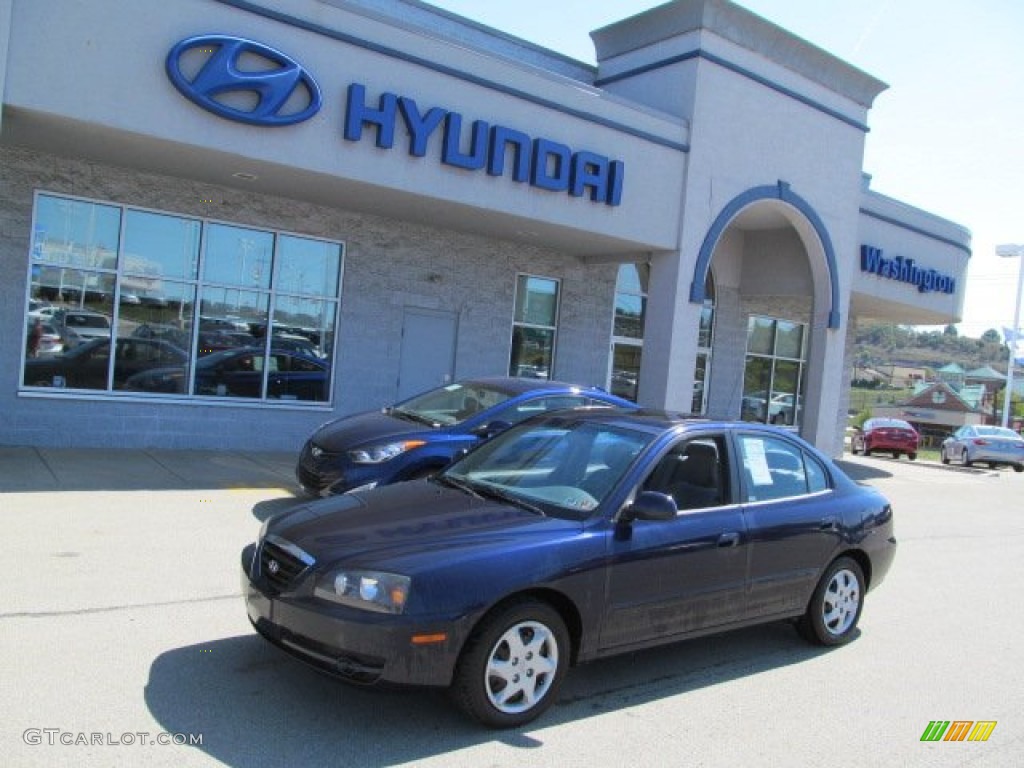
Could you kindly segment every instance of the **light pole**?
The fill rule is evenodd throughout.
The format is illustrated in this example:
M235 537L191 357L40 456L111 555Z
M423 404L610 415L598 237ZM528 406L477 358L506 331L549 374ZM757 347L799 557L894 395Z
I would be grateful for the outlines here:
M1024 289L1024 244L1003 244L996 247L997 256L1008 258L1019 258L1020 260L1017 288L1015 296L1015 309L1011 337L1007 340L1009 348L1007 382L1001 423L1003 427L1008 427L1012 401L1015 355L1020 325L1021 299L1022 289Z

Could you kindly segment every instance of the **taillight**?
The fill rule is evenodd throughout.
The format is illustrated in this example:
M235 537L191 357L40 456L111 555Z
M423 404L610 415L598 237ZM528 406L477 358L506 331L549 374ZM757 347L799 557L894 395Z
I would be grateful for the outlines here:
M988 445L988 441L984 439L978 438L972 440L973 444L980 446L983 446Z

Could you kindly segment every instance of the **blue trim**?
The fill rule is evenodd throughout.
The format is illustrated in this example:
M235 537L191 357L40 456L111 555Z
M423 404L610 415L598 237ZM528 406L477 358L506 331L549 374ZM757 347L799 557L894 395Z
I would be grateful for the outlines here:
M914 226L893 218L869 210L865 208L860 208L859 213L928 238L956 248L964 252L969 257L973 256L970 248L962 243L927 231L921 228Z
M828 329L840 329L838 273L834 248L824 223L808 202L791 191L789 184L780 180L777 184L751 188L737 196L724 207L711 226L701 246L690 291L690 302L699 304L705 301L705 283L714 249L725 230L740 211L755 202L768 199L783 201L798 210L810 222L821 242L829 273L831 305L828 317Z
M396 49L378 44L276 11L259 6L245 0L214 0L219 3L360 48L406 62L543 107L605 127L609 128L654 144L685 153L690 151L689 144L668 139L634 128L628 125L580 110L568 108L558 102L540 98L521 90L511 88L499 82L476 76L431 60L411 55Z
M599 87L661 68L697 58L701 58L718 65L825 114L831 117L866 133L870 130L866 124L848 117L839 112L740 66L713 54L698 49L607 77L595 79L595 85Z

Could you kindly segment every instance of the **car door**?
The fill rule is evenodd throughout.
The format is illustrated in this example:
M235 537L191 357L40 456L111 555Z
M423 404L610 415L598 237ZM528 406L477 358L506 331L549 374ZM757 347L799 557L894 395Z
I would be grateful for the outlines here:
M696 438L687 438L667 447L636 491L652 490L672 496L680 509L673 519L660 521L640 520L620 524L610 540L606 608L600 639L602 651L677 636L739 621L744 613L748 543L741 509L732 498L733 478L724 434L709 434Z
M743 514L749 542L749 579L747 614L752 618L795 615L803 611L823 569L831 559L839 545L842 520L829 504L833 493L827 471L819 461L802 449L800 445L781 436L752 432L740 432L736 436Z

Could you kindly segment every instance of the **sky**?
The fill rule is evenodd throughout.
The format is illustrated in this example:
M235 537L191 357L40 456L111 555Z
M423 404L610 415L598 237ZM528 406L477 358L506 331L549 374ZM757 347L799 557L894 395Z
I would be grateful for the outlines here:
M869 113L863 170L872 176L871 189L970 229L972 239L962 321L956 325L961 335L978 337L987 329L1013 325L1016 290L1023 259L996 257L996 244L1024 243L1024 1L1008 0L735 0L737 4L784 28L888 84ZM590 31L660 5L662 0L430 0L431 4L579 60L595 64Z

